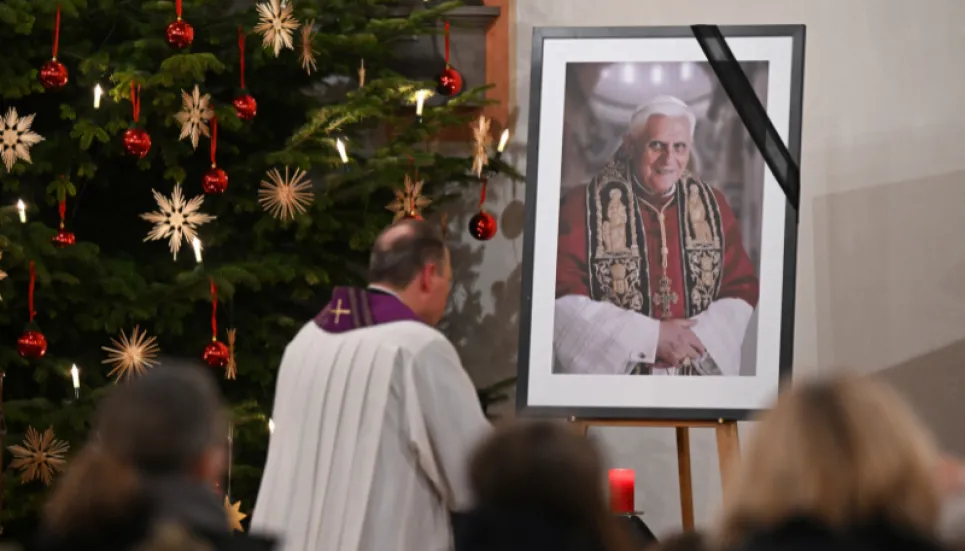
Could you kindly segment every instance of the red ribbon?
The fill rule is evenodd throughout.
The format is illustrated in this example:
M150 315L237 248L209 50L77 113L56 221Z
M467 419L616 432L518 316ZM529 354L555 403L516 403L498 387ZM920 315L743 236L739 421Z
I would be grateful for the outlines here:
M176 0L176 8L177 18L180 20L182 17L182 0Z
M241 25L238 28L238 43L240 55L240 82L242 91L246 88L245 83L245 33L244 35Z
M212 338L213 340L217 340L217 310L218 298L217 287L213 278L210 278L210 287L212 298L212 307L211 324L213 337Z
M35 320L36 312L34 306L35 283L36 279L35 265L34 261L30 261L29 268L30 275L29 284L28 304L29 310L29 319L31 323Z
M216 115L213 115L211 120L212 124L212 131L210 151L211 160L212 166L216 166L216 158L217 136L217 130L218 128Z
M61 16L61 7L58 3L56 11L55 27L54 32L53 59L56 59L58 54L59 48L59 35Z
M445 23L445 31L444 35L445 51L445 58L446 68L449 68L450 64L450 22L447 20Z
M65 224L66 204L66 199L61 199L58 206L60 218L61 223L60 224L61 229L63 229Z
M482 180L481 193L479 205L480 209L481 209L486 200L487 188L488 179L483 175Z
M140 85L138 84L136 85L134 81L131 81L131 100L133 108L133 119L136 123L139 119L140 107Z

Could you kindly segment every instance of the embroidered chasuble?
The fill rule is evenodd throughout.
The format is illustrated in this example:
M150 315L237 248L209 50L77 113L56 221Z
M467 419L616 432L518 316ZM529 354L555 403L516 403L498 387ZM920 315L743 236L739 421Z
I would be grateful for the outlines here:
M435 329L424 324L395 295L375 289L337 288L330 302L315 319L304 326L286 349L279 371L272 419L275 425L259 493L252 517L251 531L277 534L282 540L279 551L443 551L451 549L450 513L469 509L470 494L466 471L470 452L491 427L481 411L475 389L462 367L454 347Z
M723 324L746 323L758 300L758 278L741 242L739 225L722 193L687 172L683 174L667 197L649 197L631 175L631 163L620 151L588 185L566 193L561 204L556 291L559 317L573 311L574 315L602 319L603 313L582 313L571 298L561 302L562 297L578 296L613 305L624 311L636 313L652 334L659 329L659 320L714 318ZM739 366L739 349L744 335L730 327L731 336L719 331L709 340L736 341L723 343L727 358L717 358L710 353L699 369L677 370L654 357L654 350L625 360L631 364L631 372L615 366L611 369L564 369L564 372L648 373L653 367L670 370L667 374L722 374L720 363L726 360L731 371ZM611 337L592 346L633 349L633 336ZM717 314L740 301L736 312L725 311L726 319ZM703 332L714 330L709 322L697 321ZM599 323L593 323L580 330L601 330ZM618 361L614 352L604 363ZM657 336L653 334L651 347L655 349Z

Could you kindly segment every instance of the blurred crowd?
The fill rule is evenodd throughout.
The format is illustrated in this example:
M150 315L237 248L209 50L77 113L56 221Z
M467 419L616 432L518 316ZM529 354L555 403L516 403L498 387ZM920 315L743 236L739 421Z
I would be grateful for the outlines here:
M655 551L933 551L956 548L956 542L940 536L944 505L962 487L961 468L942 455L929 433L895 391L869 378L843 378L799 385L781 395L776 404L754 424L718 517L697 532L669 536L652 545ZM214 379L201 368L186 365L159 367L130 385L116 388L103 404L91 442L74 458L46 505L42 530L34 544L37 551L98 550L145 550L284 549L284 535L247 535L231 532L216 488L226 469L225 408ZM497 426L467 461L474 508L455 517L455 550L466 551L625 551L641 549L618 516L609 511L603 458L595 443L566 424L542 421L514 421Z

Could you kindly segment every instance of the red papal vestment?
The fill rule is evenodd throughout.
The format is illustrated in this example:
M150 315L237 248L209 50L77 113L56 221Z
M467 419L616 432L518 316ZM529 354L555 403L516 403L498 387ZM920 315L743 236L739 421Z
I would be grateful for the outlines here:
M738 222L721 192L685 173L670 196L658 199L646 198L630 174L630 163L619 153L591 183L566 193L561 203L558 244L554 349L558 373L628 373L645 364L654 374L675 374L679 372L655 357L660 319L696 319L693 330L706 349L711 360L710 374L739 375L740 351L746 328L758 300L759 282L742 243ZM664 218L661 232L660 212Z

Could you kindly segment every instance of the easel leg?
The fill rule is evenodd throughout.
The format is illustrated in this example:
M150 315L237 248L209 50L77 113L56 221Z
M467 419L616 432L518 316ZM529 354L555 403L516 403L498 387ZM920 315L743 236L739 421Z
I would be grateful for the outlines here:
M722 488L725 493L729 487L734 475L733 471L734 467L740 456L738 424L734 421L727 421L719 424L716 429L716 434L721 477Z
M678 468L680 497L681 505L682 523L684 530L689 532L694 530L694 517L693 496L689 432L688 427L676 427L676 433Z

